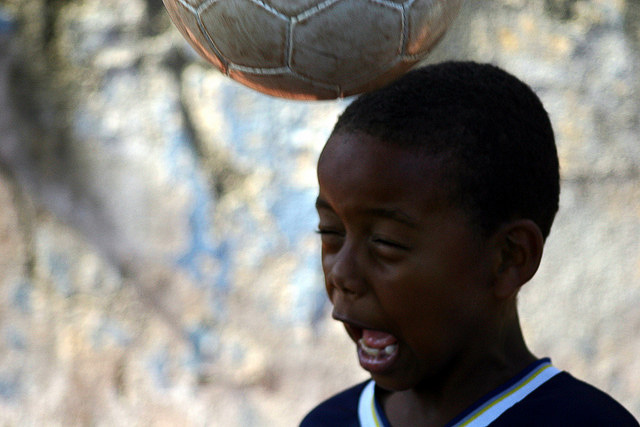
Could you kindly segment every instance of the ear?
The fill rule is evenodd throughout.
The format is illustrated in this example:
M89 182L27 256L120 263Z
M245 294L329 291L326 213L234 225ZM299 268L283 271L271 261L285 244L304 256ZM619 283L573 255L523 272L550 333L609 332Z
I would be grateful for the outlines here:
M496 264L495 296L501 299L506 299L516 295L520 288L533 277L539 267L543 251L544 241L541 230L533 221L526 219L521 219L506 224L495 234L498 258Z

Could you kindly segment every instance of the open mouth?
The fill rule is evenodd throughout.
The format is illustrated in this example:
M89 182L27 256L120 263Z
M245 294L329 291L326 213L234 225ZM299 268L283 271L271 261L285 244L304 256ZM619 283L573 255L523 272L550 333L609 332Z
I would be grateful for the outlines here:
M373 357L384 356L389 356L396 352L398 348L397 339L391 335L379 331L367 330L362 330L362 337L357 342L359 347L368 355Z
M391 368L398 357L399 353L399 349L398 338L387 332L359 327L349 323L344 322L347 331L351 337L356 343L359 362L364 369L372 373L382 373Z

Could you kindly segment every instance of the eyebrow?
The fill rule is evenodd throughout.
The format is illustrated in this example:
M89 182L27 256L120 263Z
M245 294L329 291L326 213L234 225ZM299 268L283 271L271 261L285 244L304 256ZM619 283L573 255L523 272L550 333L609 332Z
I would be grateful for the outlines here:
M403 224L413 228L418 228L418 221L400 209L386 208L371 208L365 210L364 213L368 215L389 219ZM316 209L325 209L333 211L333 209L328 202L318 197L315 204Z

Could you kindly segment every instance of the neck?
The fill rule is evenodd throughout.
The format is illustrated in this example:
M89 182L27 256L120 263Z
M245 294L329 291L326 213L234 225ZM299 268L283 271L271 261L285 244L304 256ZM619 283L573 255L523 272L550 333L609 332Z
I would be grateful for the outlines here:
M408 390L385 393L382 398L385 411L392 425L396 426L425 425L444 425L486 394L508 381L537 359L528 349L523 338L516 311L509 316L510 320L497 329L490 341L486 336L483 340L494 344L482 346L480 351L454 361L436 378L430 379L429 383Z

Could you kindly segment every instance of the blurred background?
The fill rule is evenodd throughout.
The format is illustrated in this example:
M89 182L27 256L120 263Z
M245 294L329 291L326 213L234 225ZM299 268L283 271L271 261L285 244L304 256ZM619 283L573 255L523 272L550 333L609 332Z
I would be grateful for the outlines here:
M0 422L4 425L171 425L254 426L295 425L319 400L366 377L357 364L354 349L339 326L330 321L322 283L315 226L315 160L335 120L348 101L303 102L282 100L256 93L220 75L195 54L171 24L160 0L0 0ZM519 301L526 336L535 354L552 357L555 365L607 391L640 418L640 39L640 0L468 0L452 29L428 60L469 59L498 64L528 82L542 98L555 126L563 176L561 206L538 276L524 288Z

